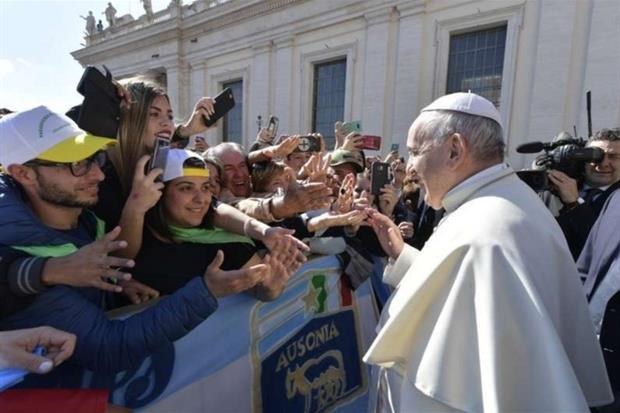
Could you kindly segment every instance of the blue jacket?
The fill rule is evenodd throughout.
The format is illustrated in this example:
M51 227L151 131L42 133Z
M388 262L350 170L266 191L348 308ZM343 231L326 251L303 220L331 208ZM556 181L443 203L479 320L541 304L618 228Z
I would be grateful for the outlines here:
M139 365L146 356L184 336L216 310L217 301L207 288L201 277L196 277L172 295L163 298L156 304L143 311L123 320L109 320L104 311L105 293L99 289L56 286L38 294L26 308L0 320L0 331L46 325L70 332L77 336L76 350L64 370L71 366L78 366L103 374L107 374L133 368ZM84 245L87 241L68 237L64 233L44 226L21 200L18 192L0 174L0 243L5 245L55 245L75 242L78 247ZM40 378L59 379L59 375L51 374ZM8 248L0 248L0 256L7 251L15 251ZM87 225L80 220L80 225Z

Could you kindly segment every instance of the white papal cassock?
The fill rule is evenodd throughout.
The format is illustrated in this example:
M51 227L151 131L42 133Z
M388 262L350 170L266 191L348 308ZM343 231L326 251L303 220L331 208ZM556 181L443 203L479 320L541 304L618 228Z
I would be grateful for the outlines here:
M452 189L443 200L446 215L421 252L407 245L395 262L386 268L383 280L397 288L383 310L377 337L364 357L364 361L378 366L374 373L381 387L377 403L380 410L406 412L459 411L474 412L588 412L588 405L601 405L611 402L612 398L603 360L595 335L576 268L559 227L536 194L520 180L508 165L499 164L478 173Z

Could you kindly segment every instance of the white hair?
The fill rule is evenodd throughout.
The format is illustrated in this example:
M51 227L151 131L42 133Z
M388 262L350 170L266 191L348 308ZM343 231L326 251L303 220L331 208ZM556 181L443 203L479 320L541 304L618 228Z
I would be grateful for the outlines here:
M215 157L219 160L222 154L226 152L231 151L236 152L240 154L244 157L247 157L243 146L235 142L224 142L208 149L206 153L209 156Z
M474 158L481 160L489 160L498 158L503 161L505 144L503 140L502 127L494 120L484 117L472 115L460 112L445 110L423 111L415 121L418 125L415 132L422 142L431 141L441 143L448 137L455 133L461 134L470 146Z

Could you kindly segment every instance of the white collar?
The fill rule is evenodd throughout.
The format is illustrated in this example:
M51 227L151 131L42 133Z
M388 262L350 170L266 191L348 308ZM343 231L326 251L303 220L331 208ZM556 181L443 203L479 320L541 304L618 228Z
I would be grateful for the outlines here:
M461 182L449 191L444 197L442 201L442 204L445 210L449 213L457 209L462 204L475 192L482 187L496 180L514 172L508 164L504 163L499 163L485 169L475 174Z

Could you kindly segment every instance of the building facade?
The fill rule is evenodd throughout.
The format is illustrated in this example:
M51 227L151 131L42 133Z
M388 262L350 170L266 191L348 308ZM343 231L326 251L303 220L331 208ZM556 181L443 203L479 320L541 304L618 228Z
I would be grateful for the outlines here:
M216 96L224 87L232 88L238 105L217 128L206 133L210 145L225 140L238 141L248 146L256 136L259 115L265 127L270 114L280 119L279 133L302 133L318 130L328 137L333 135L333 120L361 120L364 133L383 136L383 153L397 142L403 155L408 128L420 109L444 93L469 90L484 95L497 105L503 117L509 162L517 169L528 165L532 158L515 153L516 146L528 141L549 141L562 130L587 136L586 91L592 90L592 121L594 129L620 126L620 5L617 0L223 0L211 1L198 0L186 6L174 1L166 10L156 12L151 23L143 16L87 38L87 46L72 53L82 65L105 65L119 78L149 71L166 84L176 116L183 120L191 113L194 103L202 96Z

